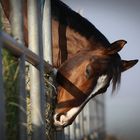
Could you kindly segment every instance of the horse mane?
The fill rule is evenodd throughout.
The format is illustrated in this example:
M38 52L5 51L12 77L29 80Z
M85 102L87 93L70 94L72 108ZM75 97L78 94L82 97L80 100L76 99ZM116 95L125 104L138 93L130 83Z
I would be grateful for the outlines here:
M109 46L110 43L109 42L105 36L90 22L85 18L83 17L78 13L74 11L68 6L61 1L59 0L53 0L51 1L52 13L52 18L59 21L62 25L66 26L70 26L69 27L77 32L78 32L85 37L89 39L90 38L91 38L97 41L101 42L107 46Z
M59 0L52 0L51 3L52 13L52 17L53 19L58 21L61 25L65 26L69 26L72 30L76 30L75 31L80 33L83 36L92 41L99 42L103 44L103 47L110 47L110 44L106 37L90 22L85 18L83 17L78 13L74 11L68 6L61 1ZM120 58L119 54L114 54L111 61L113 62L110 70L109 71L111 72L109 72L112 77L112 92L114 92L116 88L118 88L120 84L121 78L121 73Z

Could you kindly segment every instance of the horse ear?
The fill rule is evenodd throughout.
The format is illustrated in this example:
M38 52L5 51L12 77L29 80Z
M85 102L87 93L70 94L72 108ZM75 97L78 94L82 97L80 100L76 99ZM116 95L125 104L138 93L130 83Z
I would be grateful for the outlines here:
M107 54L112 55L110 54L114 54L120 51L124 46L127 42L128 41L122 40L117 40L119 41L115 41L115 42L111 44L111 46L107 48Z
M138 61L139 60L131 60L127 61L125 60L120 61L122 62L122 72L123 72L134 66Z

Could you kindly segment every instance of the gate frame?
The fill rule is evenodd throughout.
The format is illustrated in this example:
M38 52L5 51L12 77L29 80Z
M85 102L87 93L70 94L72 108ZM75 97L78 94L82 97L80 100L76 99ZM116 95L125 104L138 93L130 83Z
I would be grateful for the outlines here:
M23 42L23 22L21 17L22 13L22 4L23 0L14 0L10 2L13 4L12 8L13 12L12 26L14 38L13 38L9 35L1 31L0 32L0 46L7 49L12 52L14 56L19 57L20 67L20 95L22 98L26 98L25 83L25 61L29 62L31 64L39 70L40 71L39 73L36 69L35 75L40 82L38 84L38 90L41 94L42 95L37 95L37 98L33 96L32 100L36 100L38 103L39 114L37 110L36 112L36 106L35 109L33 104L33 107L36 115L32 115L34 116L39 115L32 123L37 125L33 134L33 140L37 140L40 139L45 140L45 126L44 107L43 107L45 97L44 96L44 82L43 75L44 77L44 72L49 73L53 71L54 69L52 65L52 52L51 23L51 13L50 0L45 0L45 3L42 11L41 12L41 7L39 3L39 0L32 1L28 1L30 6L31 5L35 5L33 7L32 6L28 7L28 11L32 13L31 15L29 14L30 19L33 19L28 23L29 27L29 46L30 50L26 47L25 46ZM90 128L90 119L91 114L88 110L88 112L82 111L73 124L65 129L65 130L56 134L57 138L55 139L63 139L61 138L68 140L73 139L80 139L85 136L90 135L87 129L93 129L92 130L95 128ZM2 58L1 47L0 49L0 93L1 91L0 98L0 104L1 106L0 115L3 121L0 121L0 133L2 140L5 140L5 130L3 129L5 117L5 112L4 91L2 77ZM26 140L27 138L27 133L25 129L21 124L20 131L24 133L20 133L20 140ZM20 119L22 123L26 123L26 120L27 116L25 116L21 111L20 113ZM20 100L20 103L25 111L26 111L26 106L25 102L22 101L24 100ZM38 20L37 16L34 11L38 11L40 16L39 16L40 20ZM47 27L46 29L42 31L42 23L41 20L43 17L43 27ZM39 22L33 28L31 24ZM18 9L14 9L15 4L16 5L18 5ZM77 128L77 132L76 132L72 134L71 130L74 132ZM14 31L15 26L17 28L18 26L18 30ZM20 19L18 20L20 21L16 21L15 17ZM35 51L33 47L31 46L36 46ZM89 104L88 103L87 107L89 111ZM85 128L84 123L88 124ZM43 34L44 38L42 38L42 32L44 33ZM44 51L44 59L43 56L43 49ZM34 90L32 94L36 93L35 92ZM13 10L17 10L19 12L17 12ZM33 85L31 86L34 86L33 82L31 82ZM41 50L38 49L41 47ZM41 116L41 121L40 118L40 114ZM34 9L30 9L31 7ZM43 14L44 17L41 16ZM33 38L30 36L34 36ZM48 52L47 54L46 56L46 52ZM48 59L49 63L47 61Z

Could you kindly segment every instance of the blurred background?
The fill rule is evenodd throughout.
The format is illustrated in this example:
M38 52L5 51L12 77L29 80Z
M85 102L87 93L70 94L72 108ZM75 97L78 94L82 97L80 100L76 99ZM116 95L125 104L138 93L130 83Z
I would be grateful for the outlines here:
M110 42L113 42L120 39L124 39L128 42L125 47L120 53L121 57L126 60L133 59L140 59L140 47L139 43L140 39L140 1L136 0L116 0L118 1L112 0L85 0L87 1L81 0L62 0L67 4L73 9L81 13L85 17L93 24L107 37ZM126 72L122 73L122 79L120 89L113 95L111 95L111 89L108 89L106 96L106 129L108 134L115 136L120 140L140 140L140 61L136 66Z

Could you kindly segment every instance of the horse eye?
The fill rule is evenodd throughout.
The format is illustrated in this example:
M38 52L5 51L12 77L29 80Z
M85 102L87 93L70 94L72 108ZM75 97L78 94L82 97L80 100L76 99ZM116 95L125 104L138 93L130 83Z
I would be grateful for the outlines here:
M89 64L86 68L85 74L87 79L88 79L92 76L93 72L93 71L90 65Z

